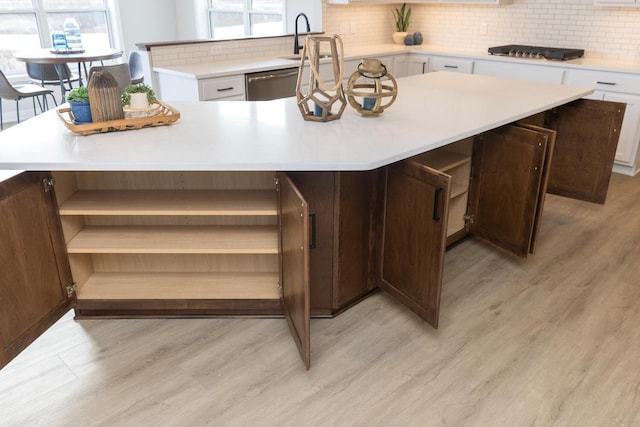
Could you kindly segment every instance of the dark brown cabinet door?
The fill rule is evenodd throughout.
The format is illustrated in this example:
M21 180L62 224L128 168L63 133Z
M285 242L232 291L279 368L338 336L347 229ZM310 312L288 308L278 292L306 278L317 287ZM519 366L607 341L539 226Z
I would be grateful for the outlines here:
M303 361L308 370L310 366L310 302L309 279L309 210L306 202L289 177L283 173L277 173L277 180L278 184L280 261L280 290L282 308Z
M604 204L607 193L626 104L603 101L581 99L548 112L545 123L545 127L556 130L557 138L549 179L548 192L559 195L596 203Z
M54 197L53 190L45 192L42 181L49 176L43 173L27 172L0 183L0 300L2 304L0 311L0 367L4 366L24 349L69 310L72 300L67 294L66 287L72 284L71 274Z
M555 131L539 126L530 124L519 124L517 125L546 135L547 139L547 148L545 158L543 165L541 180L532 233L532 236L529 249L529 253L534 254L541 224L545 198L548 184L549 173L555 145L556 133Z
M527 256L532 244L535 240L534 231L541 195L548 137L546 133L517 126L509 125L488 132L478 137L475 143L472 162L473 166L468 209L471 218L467 226L471 233L523 258Z
M413 161L404 161L388 167L386 171L381 230L381 251L379 255L379 286L437 329L438 323L443 267L446 244L446 230L450 189L450 176Z
M314 244L310 251L310 300L312 316L332 316L372 291L375 287L371 272L373 261L372 237L374 233L375 221L375 190L377 182L378 170L370 171L344 172L321 171L286 172L308 203L314 231Z

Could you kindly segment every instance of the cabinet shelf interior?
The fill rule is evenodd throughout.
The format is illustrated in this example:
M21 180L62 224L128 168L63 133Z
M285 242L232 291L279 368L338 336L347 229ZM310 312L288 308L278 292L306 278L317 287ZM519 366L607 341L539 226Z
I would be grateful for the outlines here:
M74 193L60 206L60 215L212 215L247 216L252 215L277 216L276 199L276 192L272 190L82 190Z
M157 299L165 300L180 299L266 299L271 300L279 298L277 285L278 281L278 273L145 273L94 273L77 293L77 299L82 300L116 300Z

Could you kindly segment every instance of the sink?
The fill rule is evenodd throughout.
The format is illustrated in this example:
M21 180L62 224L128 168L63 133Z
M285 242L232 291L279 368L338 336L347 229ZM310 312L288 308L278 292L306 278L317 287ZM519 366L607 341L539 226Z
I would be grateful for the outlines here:
M296 55L285 56L279 57L282 59L299 61L301 60L301 56L300 54L296 54ZM333 55L326 53L328 54L320 54L319 57L321 59L325 59L333 57L331 56Z

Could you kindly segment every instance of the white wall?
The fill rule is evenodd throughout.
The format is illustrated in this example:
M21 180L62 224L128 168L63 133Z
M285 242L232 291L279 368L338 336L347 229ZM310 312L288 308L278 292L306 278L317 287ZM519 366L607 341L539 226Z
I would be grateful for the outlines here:
M118 6L122 37L122 45L117 47L122 49L127 53L132 50L137 50L136 44L143 42L154 42L178 40L178 31L176 15L176 1L186 3L186 0L118 0Z
M286 15L285 19L286 29L286 33L291 34L295 34L295 18L300 13L305 13L305 14L309 20L311 31L317 32L322 30L322 4L321 0L287 0L286 5ZM306 28L304 24L304 20L301 16L299 20L299 31L306 32Z

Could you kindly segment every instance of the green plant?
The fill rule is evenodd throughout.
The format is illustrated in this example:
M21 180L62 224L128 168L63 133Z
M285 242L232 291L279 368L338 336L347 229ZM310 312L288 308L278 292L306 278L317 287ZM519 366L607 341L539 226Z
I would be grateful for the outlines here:
M392 12L394 16L396 29L397 32L406 32L409 26L410 21L411 17L411 8L406 8L406 3L403 3L400 9L397 8Z
M130 105L131 93L147 93L147 99L150 104L156 100L155 94L152 88L148 86L143 84L137 85L130 85L125 88L121 96L122 104L125 105Z
M89 101L89 96L87 88L83 86L73 89L67 93L66 98L68 101L73 102L78 102Z

